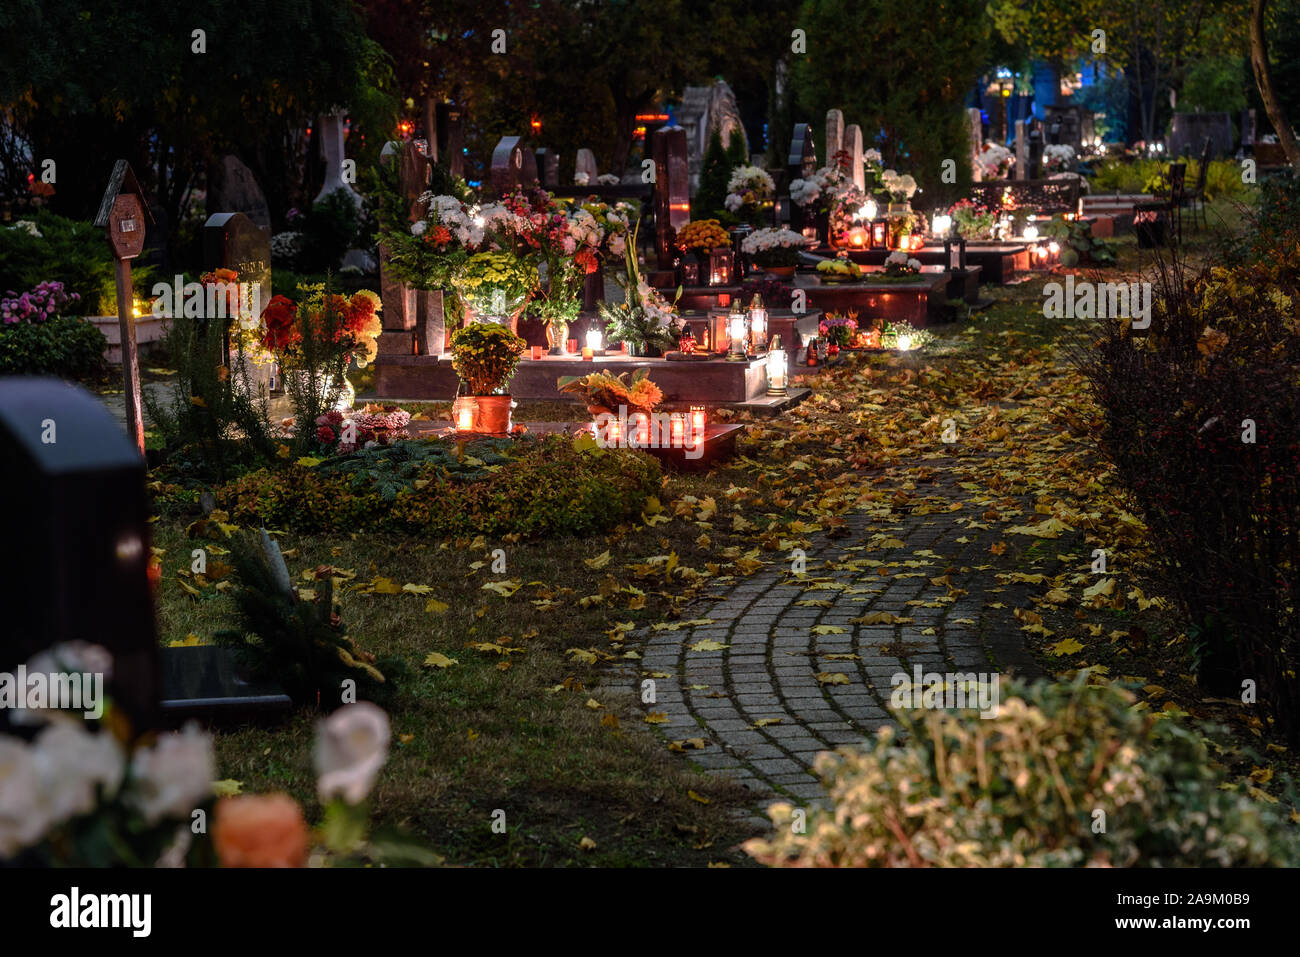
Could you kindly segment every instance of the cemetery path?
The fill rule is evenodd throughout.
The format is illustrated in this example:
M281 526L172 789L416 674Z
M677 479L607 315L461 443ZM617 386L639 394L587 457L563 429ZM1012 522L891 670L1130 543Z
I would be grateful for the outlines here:
M654 677L657 697L644 710L666 714L660 730L702 769L731 776L752 790L761 804L783 799L805 804L825 796L811 768L818 753L862 741L885 723L894 675L914 671L1033 675L1041 672L1028 652L1015 610L1029 604L1030 584L1015 580L1020 561L993 548L1005 530L958 510L971 495L957 484L987 457L953 455L932 461L937 479L901 519L896 511L883 519L867 511L853 512L835 538L820 533L807 550L805 575L792 575L790 563L775 563L740 581L721 597L700 601L683 613L683 628L645 631L640 670L626 672L640 698L641 680ZM1060 557L1035 557L1031 578L1059 573L1064 564ZM1070 541L1061 540L1050 551L1069 550Z

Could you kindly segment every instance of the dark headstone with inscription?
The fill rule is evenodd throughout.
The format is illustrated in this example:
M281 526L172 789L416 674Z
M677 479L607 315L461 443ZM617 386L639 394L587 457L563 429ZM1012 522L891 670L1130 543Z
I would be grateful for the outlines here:
M656 228L656 251L659 269L664 270L673 268L674 251L673 244L677 230L690 220L689 173L688 145L684 128L676 126L666 126L652 133L652 154L655 170L654 204Z
M517 187L529 188L536 185L538 181L536 161L534 152L523 145L521 136L506 136L501 138L492 154L490 172L492 187L498 198L511 192Z
M260 283L261 302L264 307L271 297L270 229L257 226L246 214L239 212L214 213L205 223L203 229L203 248L204 264L207 269L224 268L234 270L238 275L238 283Z

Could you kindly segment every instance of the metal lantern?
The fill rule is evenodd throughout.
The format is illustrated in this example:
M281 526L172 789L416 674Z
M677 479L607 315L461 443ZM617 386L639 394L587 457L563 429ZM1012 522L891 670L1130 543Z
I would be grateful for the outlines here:
M747 349L746 344L748 329L748 316L737 303L732 308L728 320L728 335L730 344L726 359L730 361L745 361L747 357Z
M966 240L962 238L947 238L944 243L946 265L949 271L964 271L966 267Z
M756 293L753 297L749 309L749 316L752 346L755 352L764 351L767 345L767 312L760 295Z
M870 245L872 249L883 249L888 248L888 222L884 219L876 219L871 221L870 226Z
M767 374L768 384L767 395L772 396L782 396L787 393L788 383L788 362L786 350L779 348L773 348L767 352Z

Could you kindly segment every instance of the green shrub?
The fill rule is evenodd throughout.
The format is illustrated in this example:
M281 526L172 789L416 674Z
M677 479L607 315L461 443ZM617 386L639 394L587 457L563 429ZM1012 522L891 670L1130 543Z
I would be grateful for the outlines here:
M86 222L77 222L43 210L25 218L34 223L39 237L23 227L13 228L12 224L0 224L0 291L29 289L46 280L61 281L68 292L80 294L80 303L70 307L69 312L79 315L116 315L115 275L113 261L104 231ZM133 284L138 294L149 289L151 269L137 266L133 271Z
M1203 738L1168 717L1132 708L1134 696L1115 687L1090 685L1086 671L1071 683L1046 682L1008 688L997 717L984 720L975 711L899 710L900 734L891 726L882 727L872 747L818 756L817 768L829 790L832 810L810 809L804 833L794 833L792 807L780 804L768 809L776 828L770 837L747 842L747 853L774 866L1294 866L1300 859L1296 831L1275 807L1220 787ZM1099 811L1104 812L1104 830L1094 833Z
M493 536L515 533L528 537L584 534L602 530L641 514L647 497L657 490L661 473L657 461L643 454L624 450L579 449L567 438L549 437L504 454L510 440L474 442L457 454L455 443L438 440L399 443L388 450L366 450L312 467L300 465L256 471L216 489L216 499L235 521L308 533L353 531L364 528L440 538L482 534Z
M301 259L309 271L335 270L344 253L356 243L362 222L362 215L348 191L340 189L328 194L321 201L314 204L303 226Z
M66 316L39 323L19 322L0 326L0 375L48 375L86 382L98 381L106 375L107 367L104 355L107 345L105 338L93 324L75 316Z

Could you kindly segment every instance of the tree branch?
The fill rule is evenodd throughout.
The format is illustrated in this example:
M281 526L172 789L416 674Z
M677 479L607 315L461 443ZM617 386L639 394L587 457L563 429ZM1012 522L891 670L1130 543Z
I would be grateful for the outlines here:
M1296 172L1300 174L1300 145L1274 90L1268 60L1264 32L1266 0L1253 0L1250 30L1251 61L1257 85L1269 119L1277 135L1287 160Z

